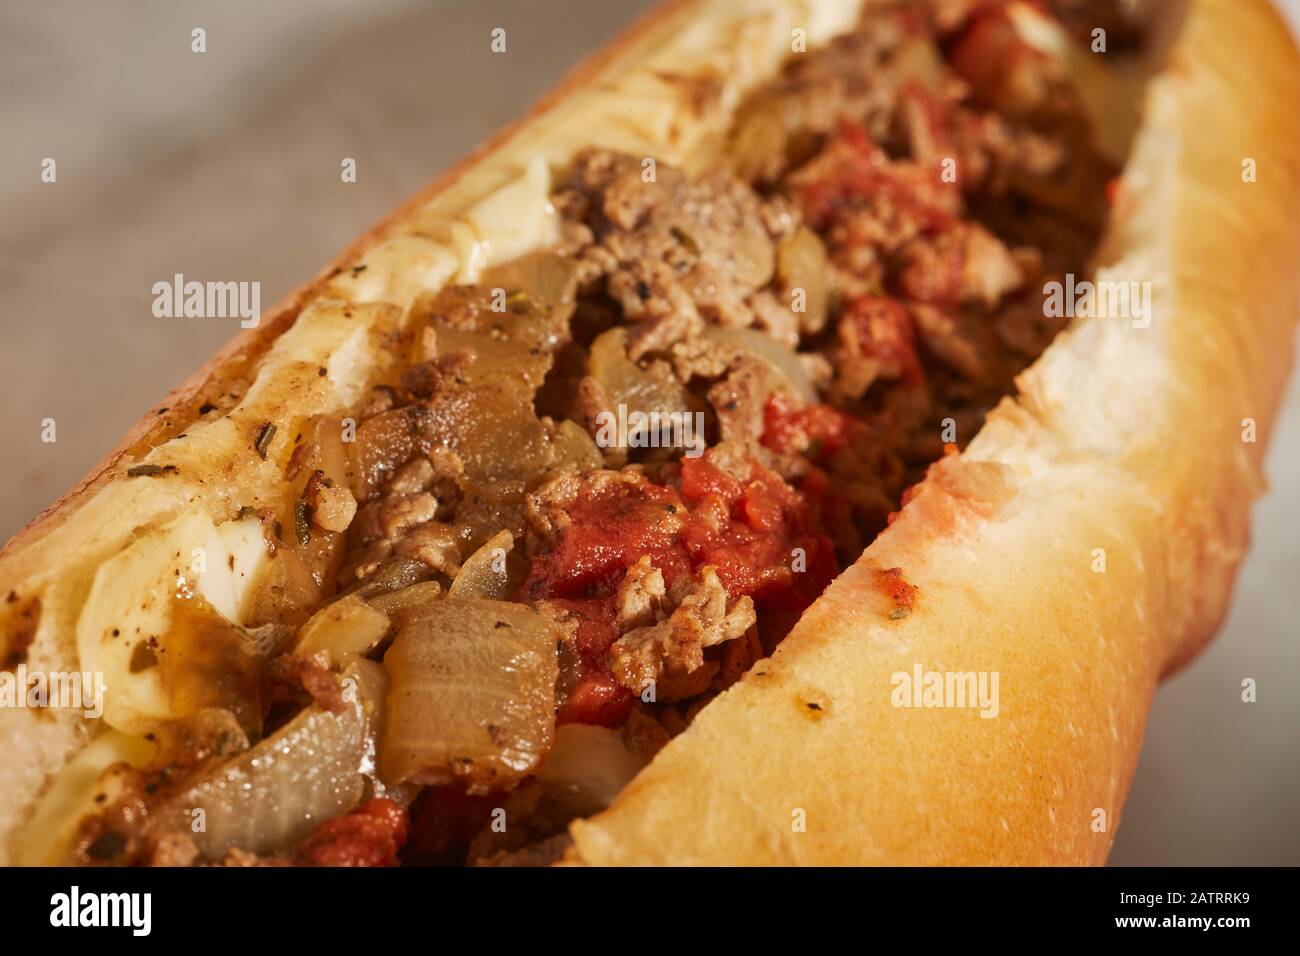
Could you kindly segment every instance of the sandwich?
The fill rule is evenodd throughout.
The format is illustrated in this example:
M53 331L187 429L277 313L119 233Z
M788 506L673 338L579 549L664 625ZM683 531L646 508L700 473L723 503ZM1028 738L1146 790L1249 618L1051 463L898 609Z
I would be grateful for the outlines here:
M90 474L0 552L0 862L24 865L434 865L1101 864L1114 840L1156 684L1202 649L1225 615L1290 354L1300 288L1300 57L1266 0L1134 4L1096 0L678 0L664 4L572 74L559 89L375 228L161 401Z

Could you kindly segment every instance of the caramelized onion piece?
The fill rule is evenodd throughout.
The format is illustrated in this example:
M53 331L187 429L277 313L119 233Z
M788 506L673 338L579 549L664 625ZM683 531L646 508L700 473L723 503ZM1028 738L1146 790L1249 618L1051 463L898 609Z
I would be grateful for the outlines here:
M448 599L482 598L502 601L518 587L526 570L513 553L514 541L513 535L507 530L503 530L492 537L466 560L448 592Z
M368 600L369 604L394 620L412 609L438 599L442 596L442 585L436 581L424 581L402 588L374 596Z
M817 392L799 362L797 354L756 329L732 329L712 327L705 331L705 336L723 345L734 348L762 362L768 373L769 385L772 389L786 391L809 403L818 401Z
M766 285L773 276L775 265L775 251L771 240L765 230L757 223L739 228L732 238L725 258L730 264L737 282L751 289L759 289Z
M649 762L647 757L637 753L626 744L624 731L587 724L569 723L558 728L551 753L537 774L537 779L548 787L569 791L576 800L588 805L587 813L594 813L608 806L627 784Z
M736 122L727 151L734 172L741 178L750 182L771 180L785 167L788 139L788 134L781 116L776 108L754 108L749 110Z
M382 674L375 674L373 662L361 662L344 672L344 709L334 714L315 705L307 708L280 730L235 758L192 778L185 788L151 809L146 827L152 832L181 831L194 841L204 859L218 859L233 847L256 853L273 852L306 838L319 823L352 809L361 800L366 786L366 772L373 763L372 723L382 712Z
M388 632L390 623L386 614L354 595L347 595L319 610L301 629L295 651L299 656L310 657L323 652L327 655L331 667L340 668L365 655L375 648Z
M429 578L432 572L424 563L412 558L394 557L385 562L376 572L353 589L352 593L372 602L378 596L410 587Z
M828 261L824 245L816 233L806 227L801 228L780 242L777 252L777 271L784 291L783 304L793 307L795 290L802 290L803 310L798 315L800 329L805 334L816 334L825 326L829 306Z
M570 337L569 320L573 310L578 266L571 258L540 252L484 273L479 289L448 289L432 303L431 328L435 331L440 355L462 357L454 380L443 385L429 401L429 414L442 443L463 462L465 482L476 488L497 480L527 482L572 463L596 468L602 461L597 448L574 426L538 417L533 400L554 363L556 353Z
M352 475L347 446L343 439L344 427L342 420L338 418L318 416L307 421L302 427L297 437L290 468L297 468L294 474L289 475L290 479L308 476L319 469L324 476L343 486L349 486Z
M600 384L611 406L626 405L628 412L684 412L689 410L689 399L685 389L666 363L654 362L643 368L628 357L628 328L616 327L600 334L592 343L588 363L589 374Z
M409 614L383 661L391 682L384 739L380 754L381 777L389 786L402 783L443 784L460 779L478 793L501 787L532 772L550 748L555 722L556 645L561 635L554 620L522 605L490 600L448 600L431 604Z
M589 470L601 467L603 463L601 452L591 436L578 424L570 420L560 421L554 428L551 445L552 459L549 469L550 473L560 471L571 467L578 470Z
M269 624L297 625L303 623L310 615L310 609L318 604L322 598L322 588L297 552L287 547L279 547L268 561L254 589L247 622L247 627L254 628Z
M560 313L566 322L574 305L578 274L578 265L574 258L540 250L485 271L479 284L488 288L502 288L523 297L533 305L548 313Z
M419 404L377 414L358 426L351 448L354 463L352 488L358 501L367 501L382 489L399 467L418 454L427 454L440 433L436 416Z

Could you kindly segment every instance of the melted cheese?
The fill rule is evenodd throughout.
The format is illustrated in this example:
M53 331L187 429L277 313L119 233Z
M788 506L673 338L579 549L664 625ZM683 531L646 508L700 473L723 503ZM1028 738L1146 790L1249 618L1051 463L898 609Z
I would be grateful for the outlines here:
M77 625L77 645L83 670L103 674L105 687L104 718L109 726L130 734L145 734L157 723L177 716L159 667L150 665L165 651L172 628L174 602L201 598L228 622L241 625L249 607L256 580L268 559L260 525L253 517L215 527L206 511L196 506L161 528L147 534L99 567Z
M41 799L31 819L23 829L17 842L17 863L22 866L49 866L63 863L76 833L76 824L98 806L108 803L112 796L112 781L104 778L104 771L115 764L124 763L140 768L151 760L156 748L147 741L110 730L96 738L68 763ZM97 802L96 797L102 794L104 798Z
M537 155L517 179L476 203L464 214L463 221L473 232L476 248L464 259L458 281L464 283L476 282L481 269L511 261L533 250L553 245L559 237L559 217L550 200L551 180L549 168L544 158Z

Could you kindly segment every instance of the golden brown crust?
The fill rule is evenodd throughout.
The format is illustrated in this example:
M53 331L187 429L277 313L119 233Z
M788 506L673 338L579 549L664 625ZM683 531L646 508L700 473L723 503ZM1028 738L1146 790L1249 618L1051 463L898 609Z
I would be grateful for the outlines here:
M1262 488L1261 458L1289 364L1300 281L1300 165L1293 147L1300 133L1300 62L1285 27L1266 0L1203 1L1192 6L1166 72L1153 84L1101 277L1153 281L1155 313L1148 329L1114 317L1082 320L1023 375L1018 400L1005 400L964 455L940 463L898 520L814 605L772 658L702 712L603 814L574 825L571 861L593 864L1099 864L1110 850L1157 680L1196 652L1219 626L1247 539L1250 502ZM1000 715L985 720L971 710L892 706L892 674L926 670L998 672ZM894 566L920 589L915 613L893 621L874 572ZM1243 443L1243 418L1256 420L1258 443ZM1242 161L1257 163L1258 182L1242 182Z

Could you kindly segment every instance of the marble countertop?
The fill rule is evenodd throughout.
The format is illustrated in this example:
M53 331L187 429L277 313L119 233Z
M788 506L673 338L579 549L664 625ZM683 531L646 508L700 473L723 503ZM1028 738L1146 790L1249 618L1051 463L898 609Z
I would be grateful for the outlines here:
M356 3L351 0L186 2L49 2L0 6L0 209L0 318L4 331L0 362L0 440L8 465L0 479L0 537L7 537L83 475L170 386L182 380L237 331L237 319L158 319L151 313L153 283L179 272L190 278L259 280L264 308L313 273L367 226L528 105L578 59L650 4L647 0L510 0ZM1300 580L1300 380L1293 380L1270 456L1271 491L1255 510L1255 540L1228 623L1211 650L1160 690L1112 860L1116 864L1300 864L1300 644L1297 640L1297 584ZM507 28L507 54L491 54L486 35L496 25ZM1259 680L1258 703L1239 702L1243 677ZM358 182L340 182L341 158L357 159ZM39 181L43 158L56 158L57 183ZM206 30L207 53L191 52L191 29ZM45 418L57 422L57 442L40 441Z

